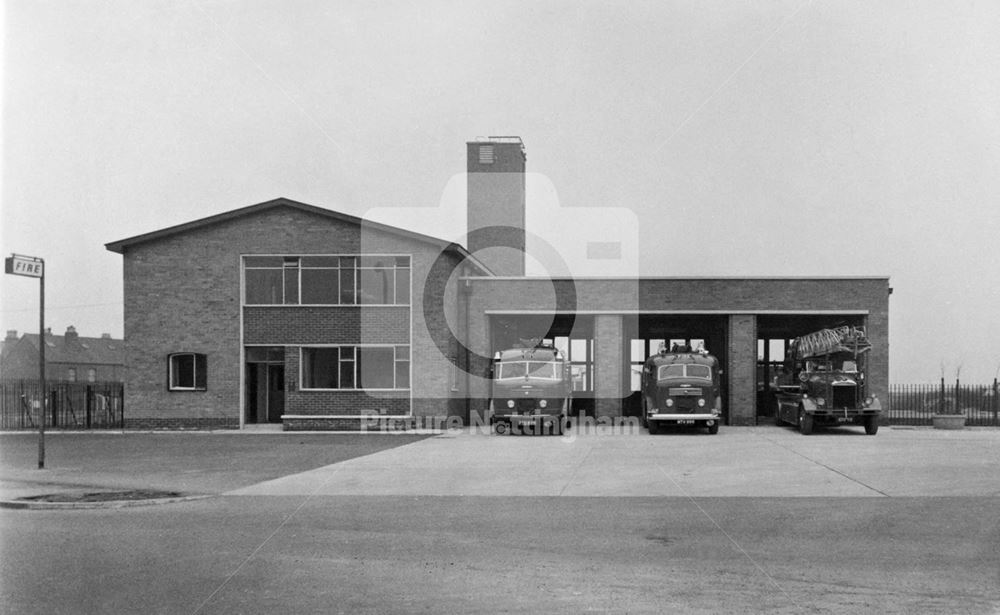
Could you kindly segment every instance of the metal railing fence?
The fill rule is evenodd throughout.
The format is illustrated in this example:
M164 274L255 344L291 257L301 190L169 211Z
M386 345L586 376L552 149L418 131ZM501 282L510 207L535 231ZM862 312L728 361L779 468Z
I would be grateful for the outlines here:
M59 429L121 429L124 425L123 384L118 382L97 382L89 383L51 382L47 383L46 414L46 428ZM0 430L29 430L38 429L42 404L41 386L37 380L1 380L0 385Z
M947 383L942 379L939 384L891 384L889 388L890 399L888 417L890 424L911 425L931 425L933 414L963 414L966 418L966 425L975 426L1000 426L998 415L1000 408L1000 398L998 398L998 381L984 385L962 384L957 380L953 383Z

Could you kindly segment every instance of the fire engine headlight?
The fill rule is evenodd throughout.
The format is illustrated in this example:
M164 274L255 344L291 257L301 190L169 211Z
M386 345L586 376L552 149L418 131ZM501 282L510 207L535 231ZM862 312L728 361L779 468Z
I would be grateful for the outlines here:
M539 407L544 409L545 408L547 407L547 400L543 399L539 401Z
M515 406L515 401L513 400L508 400L507 403L507 407L513 409Z
M704 407L706 402L704 398L699 398L697 402L697 405L700 407Z
M821 397L817 398L816 402L818 406L824 406L825 404L825 399Z
M668 398L665 402L666 407L672 407L674 403L673 400Z

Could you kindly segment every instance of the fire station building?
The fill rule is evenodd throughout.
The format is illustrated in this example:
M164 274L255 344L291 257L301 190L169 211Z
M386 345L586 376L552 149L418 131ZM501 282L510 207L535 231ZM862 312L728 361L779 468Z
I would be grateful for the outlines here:
M749 426L774 413L768 387L790 339L816 330L841 325L864 326L872 345L868 366L869 390L888 402L888 307L890 290L888 277L702 278L663 277L541 278L524 276L526 154L519 138L491 137L467 143L469 245L465 246L287 199L277 199L107 244L106 248L123 256L125 332L125 424L135 428L237 428L260 423L278 423L288 430L352 430L385 422L418 426L449 417L476 422L487 407L489 356L528 338L548 338L565 351L573 365L573 410L602 418L637 414L638 373L645 358L663 341L705 346L722 364L724 423Z

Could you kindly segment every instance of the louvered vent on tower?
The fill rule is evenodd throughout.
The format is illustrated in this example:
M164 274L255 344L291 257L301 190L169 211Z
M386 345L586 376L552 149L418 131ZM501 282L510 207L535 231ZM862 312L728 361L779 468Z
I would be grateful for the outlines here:
M481 145L479 148L479 164L493 164L495 159L494 158L494 147L491 145Z

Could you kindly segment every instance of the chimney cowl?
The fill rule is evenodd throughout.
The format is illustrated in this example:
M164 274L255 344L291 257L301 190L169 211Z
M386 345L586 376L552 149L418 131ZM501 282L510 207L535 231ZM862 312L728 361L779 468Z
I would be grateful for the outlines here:
M18 339L18 334L17 330L7 330L5 340L8 341L12 341Z

